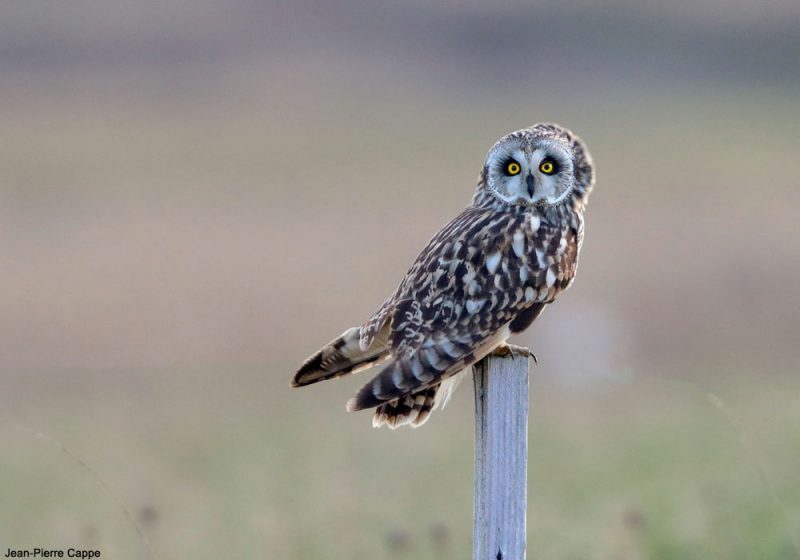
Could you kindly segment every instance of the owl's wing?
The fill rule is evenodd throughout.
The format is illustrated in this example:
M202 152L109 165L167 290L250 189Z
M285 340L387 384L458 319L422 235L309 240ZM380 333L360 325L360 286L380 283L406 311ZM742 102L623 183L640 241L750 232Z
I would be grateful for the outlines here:
M391 359L384 369L355 395L348 404L349 411L370 408L437 384L483 357L509 335L507 327L523 310L550 301L562 284L564 288L569 281L558 271L569 267L546 254L551 248L554 254L568 255L561 230L529 227L530 215L494 212L489 209L469 207L431 240L412 266L393 298L384 305L391 309Z

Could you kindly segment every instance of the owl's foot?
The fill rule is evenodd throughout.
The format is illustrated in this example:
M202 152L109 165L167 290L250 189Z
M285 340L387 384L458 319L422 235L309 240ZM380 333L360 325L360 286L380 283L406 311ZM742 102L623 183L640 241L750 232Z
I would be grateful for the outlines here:
M526 358L529 357L533 359L534 363L538 365L538 360L534 354L526 347L503 343L494 349L491 355L501 357L505 357L509 356L514 357L522 357Z

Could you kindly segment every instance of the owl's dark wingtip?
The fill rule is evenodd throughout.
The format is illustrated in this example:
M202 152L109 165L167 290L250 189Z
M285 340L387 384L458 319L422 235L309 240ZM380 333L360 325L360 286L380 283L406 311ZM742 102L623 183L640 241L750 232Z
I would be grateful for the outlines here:
M358 408L356 396L354 396L348 400L345 407L347 412L354 412L362 409Z
M295 374L290 383L290 387L295 388L304 386L309 384L308 382L304 382L302 378L302 374L299 372Z
M346 403L346 410L349 412L353 412L376 407L384 403L385 400L377 398L373 392L371 384L367 384Z
M291 383L291 387L301 387L315 382L321 380L321 376L319 374L322 369L322 351L319 351L306 360L299 369L292 379Z

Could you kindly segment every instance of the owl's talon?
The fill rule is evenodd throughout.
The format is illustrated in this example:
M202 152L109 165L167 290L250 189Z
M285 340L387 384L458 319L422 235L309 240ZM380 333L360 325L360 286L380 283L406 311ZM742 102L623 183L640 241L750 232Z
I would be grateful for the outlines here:
M528 348L511 344L503 343L496 348L491 354L498 357L505 357L510 356L515 358L520 357L532 357L535 363L538 364L538 361L536 357Z

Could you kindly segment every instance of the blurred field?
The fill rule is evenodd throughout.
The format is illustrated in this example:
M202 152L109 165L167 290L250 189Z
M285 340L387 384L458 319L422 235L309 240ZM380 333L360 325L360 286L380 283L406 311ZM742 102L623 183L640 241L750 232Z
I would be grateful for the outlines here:
M81 0L42 11L27 2L3 6L0 24L0 357L0 547L94 545L108 558L150 558L120 506L124 504L161 558L393 559L468 558L471 550L472 388L462 387L451 405L418 431L373 431L367 414L346 415L343 404L364 378L290 391L288 381L300 360L341 331L364 320L390 292L426 240L469 201L485 153L498 136L536 121L554 120L572 128L588 142L598 168L598 183L587 213L587 234L576 284L516 343L529 344L541 361L533 373L529 487L529 557L548 560L800 559L800 380L797 376L800 300L797 153L800 134L798 4L776 0L760 10L744 2L646 5L621 0L564 7L557 3L454 6L453 2L379 4L350 0L339 11L320 3L209 2L142 2L111 10ZM93 476L53 440L92 467Z
M471 387L464 388L449 407L421 430L390 432L371 429L367 415L345 415L342 404L353 387L341 382L325 389L289 393L283 377L287 367L107 372L126 381L86 396L86 389L98 386L97 374L69 372L69 382L19 380L26 406L10 416L12 421L46 430L93 466L141 523L160 558L465 558L471 553L472 428ZM768 385L734 377L717 391L725 404L721 410L704 385L653 379L630 380L593 390L566 389L543 380L544 365L534 371L529 484L529 555L545 559L615 559L796 558L800 517L796 444L800 439L799 389L797 379L771 379ZM0 539L4 543L98 546L110 558L147 558L144 548L114 500L94 484L93 477L56 447L18 428L3 429L0 469ZM448 533L442 553L434 546L430 532L442 524Z
M51 98L18 99L5 109L6 132L0 154L2 197L0 228L5 291L0 343L4 366L19 368L138 366L269 362L279 353L301 358L345 327L363 321L389 293L427 239L470 200L484 154L500 134L547 117L574 127L588 141L598 165L598 185L587 216L587 237L579 282L537 328L554 357L556 372L575 376L575 366L600 374L629 367L682 376L698 365L706 371L794 371L800 279L800 238L794 214L800 191L793 175L798 111L794 90L699 91L668 95L643 90L647 103L604 98L508 98L497 104L482 96L457 103L439 93L416 98L390 96L361 101L347 83L331 82L343 98L333 101L311 84L297 94L269 89L270 81L245 86L231 77L232 99L130 102L123 91L93 92L97 100L77 95L62 82ZM574 339L582 345L581 364L564 364ZM114 83L113 75L89 75L87 82ZM490 104L477 119L472 114L476 104ZM570 341L556 335L560 327L573 334Z

